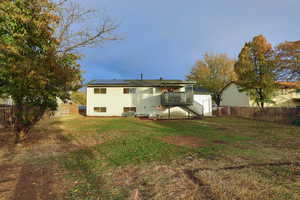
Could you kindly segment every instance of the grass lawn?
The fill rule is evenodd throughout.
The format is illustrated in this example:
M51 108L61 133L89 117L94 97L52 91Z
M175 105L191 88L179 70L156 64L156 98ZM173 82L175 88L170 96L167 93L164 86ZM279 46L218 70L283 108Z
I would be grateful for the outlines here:
M0 199L82 199L86 200L107 199L215 199L300 199L300 168L297 164L300 160L300 128L272 123L234 118L206 118L202 120L190 120L159 121L141 120L133 118L89 118L78 116L73 116L50 120L43 120L34 130L30 139L17 146L13 145L13 136L8 130L2 130L0 134Z

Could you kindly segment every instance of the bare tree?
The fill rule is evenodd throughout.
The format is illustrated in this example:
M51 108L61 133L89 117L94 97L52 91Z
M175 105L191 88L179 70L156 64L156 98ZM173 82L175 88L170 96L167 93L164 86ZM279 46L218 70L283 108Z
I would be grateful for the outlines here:
M57 50L62 53L74 52L81 48L88 47L93 47L102 44L107 41L119 40L120 38L115 35L115 32L118 26L113 20L105 15L103 11L101 12L91 9L86 9L81 6L73 0L62 0L57 3L56 11L59 18L58 23L54 27L55 32L60 48Z

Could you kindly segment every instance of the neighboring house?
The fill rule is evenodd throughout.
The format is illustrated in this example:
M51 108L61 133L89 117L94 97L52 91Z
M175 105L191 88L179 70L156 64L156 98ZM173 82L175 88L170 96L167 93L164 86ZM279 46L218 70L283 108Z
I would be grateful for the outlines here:
M79 111L78 104L72 101L69 101L65 103L58 98L57 99L57 109L54 113L54 116L58 117L65 116L74 115L79 114Z
M13 104L12 99L8 97L9 98L0 98L0 105L12 105Z
M299 82L277 82L279 88L275 93L274 97L271 99L275 102L273 103L266 103L265 106L268 107L299 107L300 105L300 90L296 88L298 87L296 86L300 84ZM255 102L254 101L250 99L246 92L240 92L239 89L238 85L233 82L229 84L223 89L223 90L221 106L256 106Z
M173 116L183 116L194 115L198 116L203 114L203 106L194 100L193 87L195 83L191 81L173 80L168 80L161 79L157 80L96 80L89 83L87 89L87 116L126 116L130 115L147 116L168 116L169 114Z
M71 101L69 101L66 103L65 103L58 98L57 99L57 105L58 103L57 109L54 113L55 116L65 116L74 114L78 114L79 113L78 104L75 103ZM13 105L13 101L12 99L8 97L9 98L0 98L0 106L11 106Z

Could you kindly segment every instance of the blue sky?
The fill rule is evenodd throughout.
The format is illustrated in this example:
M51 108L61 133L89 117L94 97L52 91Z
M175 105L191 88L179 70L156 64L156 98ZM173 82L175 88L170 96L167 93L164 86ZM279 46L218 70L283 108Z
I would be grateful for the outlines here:
M184 79L197 59L201 59L204 53L227 53L230 57L235 58L245 42L251 40L255 35L262 34L274 45L284 41L300 40L300 0L193 0L83 0L77 2L84 2L83 6L100 10L105 10L106 14L117 21L121 25L116 33L125 39L120 41L107 43L100 47L81 50L86 55L80 62L85 73L84 78L88 81L93 79L134 78L139 78L141 72L145 78L153 79L161 77L175 79Z

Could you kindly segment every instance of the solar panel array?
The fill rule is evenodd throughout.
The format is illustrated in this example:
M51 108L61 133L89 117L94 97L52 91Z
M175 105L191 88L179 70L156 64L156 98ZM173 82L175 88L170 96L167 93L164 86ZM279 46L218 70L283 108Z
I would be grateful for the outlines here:
M113 79L111 80L94 80L89 83L90 84L126 84L129 82L125 80L121 80Z

